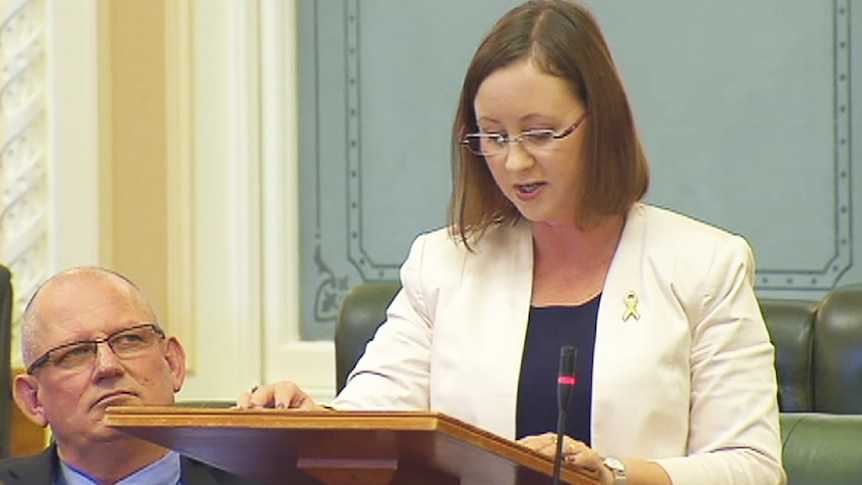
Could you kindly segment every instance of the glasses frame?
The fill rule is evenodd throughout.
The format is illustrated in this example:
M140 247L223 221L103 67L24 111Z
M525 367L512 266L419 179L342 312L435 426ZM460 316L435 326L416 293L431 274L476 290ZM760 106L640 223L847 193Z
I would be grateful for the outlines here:
M559 132L549 129L545 129L527 130L514 137L502 134L495 134L478 132L465 135L460 143L472 153L478 156L489 157L497 156L507 152L509 146L513 143L520 143L528 152L533 153L530 149L530 147L522 142L529 137L539 134L550 135L552 141L563 139L574 133L581 125L587 117L586 111L573 123L567 128ZM470 140L477 140L481 143L481 139L496 139L501 145L505 144L505 148L501 148L499 152L487 153L478 152L472 149L470 145Z
M32 375L37 370L51 362L51 356L57 352L63 349L83 344L91 344L96 349L100 343L106 343L113 353L119 356L114 349L111 340L119 335L130 331L148 327L157 335L158 340L164 340L166 335L163 329L158 325L154 323L143 323L118 330L101 339L83 340L74 341L51 348L34 361L26 370L27 374Z

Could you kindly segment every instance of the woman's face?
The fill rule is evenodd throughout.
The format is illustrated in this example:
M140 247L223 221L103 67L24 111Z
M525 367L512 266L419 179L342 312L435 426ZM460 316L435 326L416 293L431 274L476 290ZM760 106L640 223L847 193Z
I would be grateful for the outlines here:
M528 60L523 60L495 71L482 82L474 100L474 108L480 133L501 134L508 138L510 143L495 155L486 155L485 160L499 188L528 221L559 225L571 225L575 223L575 203L582 166L581 153L583 124L590 122L586 118L573 133L562 138L552 139L540 147L510 141L527 131L550 130L558 134L567 130L585 115L585 108L582 102L572 94L564 79L545 73Z

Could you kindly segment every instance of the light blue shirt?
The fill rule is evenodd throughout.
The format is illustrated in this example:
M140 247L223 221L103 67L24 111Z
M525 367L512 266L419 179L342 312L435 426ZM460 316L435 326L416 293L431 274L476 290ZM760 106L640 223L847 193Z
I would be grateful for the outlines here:
M170 451L163 457L120 481L115 485L182 485L180 481L181 473L180 455L176 452ZM60 460L60 470L55 485L98 485L99 482L85 473Z

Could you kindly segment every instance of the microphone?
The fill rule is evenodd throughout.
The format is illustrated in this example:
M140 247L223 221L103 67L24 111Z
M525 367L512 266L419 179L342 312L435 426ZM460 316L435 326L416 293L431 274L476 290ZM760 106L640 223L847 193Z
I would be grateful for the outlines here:
M576 368L577 348L569 345L561 347L560 358L559 373L557 382L558 414L556 436L556 449L554 457L553 478L553 485L558 485L561 468L562 456L562 450L565 433L567 416L568 409L571 401L572 391L577 382L576 373Z

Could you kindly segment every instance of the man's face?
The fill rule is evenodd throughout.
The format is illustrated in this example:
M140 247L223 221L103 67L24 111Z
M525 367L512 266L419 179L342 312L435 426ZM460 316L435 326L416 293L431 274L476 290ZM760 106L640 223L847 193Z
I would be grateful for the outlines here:
M30 394L31 398L15 396L20 406L23 401L31 419L42 425L51 424L59 445L84 446L95 441L109 441L125 437L123 433L104 426L102 422L106 407L125 405L173 405L175 392L181 387L185 374L184 351L177 340L170 338L156 340L152 346L130 357L118 357L106 343L100 343L92 364L72 369L65 369L49 363L35 370L33 376L25 376L29 386L16 382L16 394ZM125 328L154 321L154 317L141 299L136 298L132 288L117 278L88 275L59 282L42 289L32 309L38 319L33 332L34 358L57 346L77 341L101 339Z

